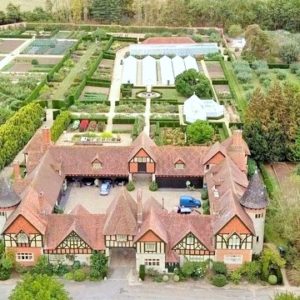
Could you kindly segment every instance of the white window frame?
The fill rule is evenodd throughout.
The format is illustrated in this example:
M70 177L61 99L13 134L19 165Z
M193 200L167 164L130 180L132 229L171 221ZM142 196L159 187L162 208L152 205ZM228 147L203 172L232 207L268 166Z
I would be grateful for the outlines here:
M241 241L240 237L237 234L233 234L229 237L228 242L228 249L240 249L241 245Z
M19 232L21 233L18 233L17 238L17 243L21 244L25 244L29 243L29 238L27 234L23 232Z
M127 235L122 235L120 234L116 236L116 241L119 242L126 242L127 240Z
M94 161L92 164L93 169L96 170L102 169L102 163L99 161Z
M26 253L28 252L20 252L16 253L16 261L19 262L29 261L28 262L34 261L34 254L30 252Z
M195 241L195 239L193 235L190 235L186 237L186 244L189 245L194 245Z
M184 169L185 168L185 164L182 162L178 162L176 163L175 164L175 169Z
M150 252L155 252L156 250L156 243L154 242L146 242L145 245L145 251Z
M150 266L148 267L155 266L159 266L160 264L160 259L151 259L153 258L148 259L146 258L144 262L145 266Z

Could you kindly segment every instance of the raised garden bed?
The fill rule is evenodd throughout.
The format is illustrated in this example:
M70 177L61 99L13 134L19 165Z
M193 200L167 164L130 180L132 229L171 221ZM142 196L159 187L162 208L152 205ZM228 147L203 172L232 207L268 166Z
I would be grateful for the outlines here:
M6 40L0 39L0 53L7 54L11 52L23 44L26 40Z
M209 74L212 80L213 79L224 79L225 77L223 70L219 62L217 61L206 61L205 63Z

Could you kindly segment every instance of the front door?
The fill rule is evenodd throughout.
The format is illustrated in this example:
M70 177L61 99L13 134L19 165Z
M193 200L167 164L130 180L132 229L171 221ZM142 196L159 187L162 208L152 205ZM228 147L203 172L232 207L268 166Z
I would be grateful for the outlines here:
M145 173L146 171L146 163L138 163L138 172L141 172Z

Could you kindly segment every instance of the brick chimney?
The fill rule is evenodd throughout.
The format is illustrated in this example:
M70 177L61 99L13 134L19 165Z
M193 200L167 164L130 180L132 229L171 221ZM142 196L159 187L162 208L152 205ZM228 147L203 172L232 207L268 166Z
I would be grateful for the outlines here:
M46 146L50 145L51 143L51 135L50 128L46 127L44 128L42 128L42 133L43 145Z
M15 162L13 165L13 173L15 181L21 180L21 172L19 162Z
M137 194L137 220L138 228L139 230L141 226L143 221L143 214L142 209L143 211L142 200L142 190L140 189L138 189Z
M242 130L234 130L232 136L232 146L235 147L241 147L243 144Z

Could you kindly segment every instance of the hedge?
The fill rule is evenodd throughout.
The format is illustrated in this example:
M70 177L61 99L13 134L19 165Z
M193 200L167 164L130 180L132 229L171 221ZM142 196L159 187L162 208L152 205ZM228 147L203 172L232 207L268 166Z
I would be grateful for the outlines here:
M88 78L86 82L86 85L100 87L110 87L111 85L111 81L107 80L103 80L99 79Z
M23 148L31 138L38 128L41 126L44 115L44 111L41 106L37 103L31 103L21 108L18 112L17 112L4 124L0 126L0 169L1 169L12 161L15 157Z
M276 181L274 177L271 176L265 167L263 163L260 162L258 165L259 168L261 172L264 182L265 185L268 193L271 198L273 198L275 195L278 189L278 186Z
M71 120L81 120L86 119L91 121L93 120L98 121L102 121L106 123L107 123L107 117L104 115L99 115L93 114L83 113L79 115L77 114L72 114L71 112Z
M228 84L228 80L226 79L212 79L212 84L215 85L219 85Z
M52 126L50 130L51 132L51 140L54 142L56 142L65 129L66 130L71 121L70 113L67 111L65 111L60 114L57 117Z
M134 124L136 119L134 117L126 118L118 117L114 117L113 120L113 124Z

